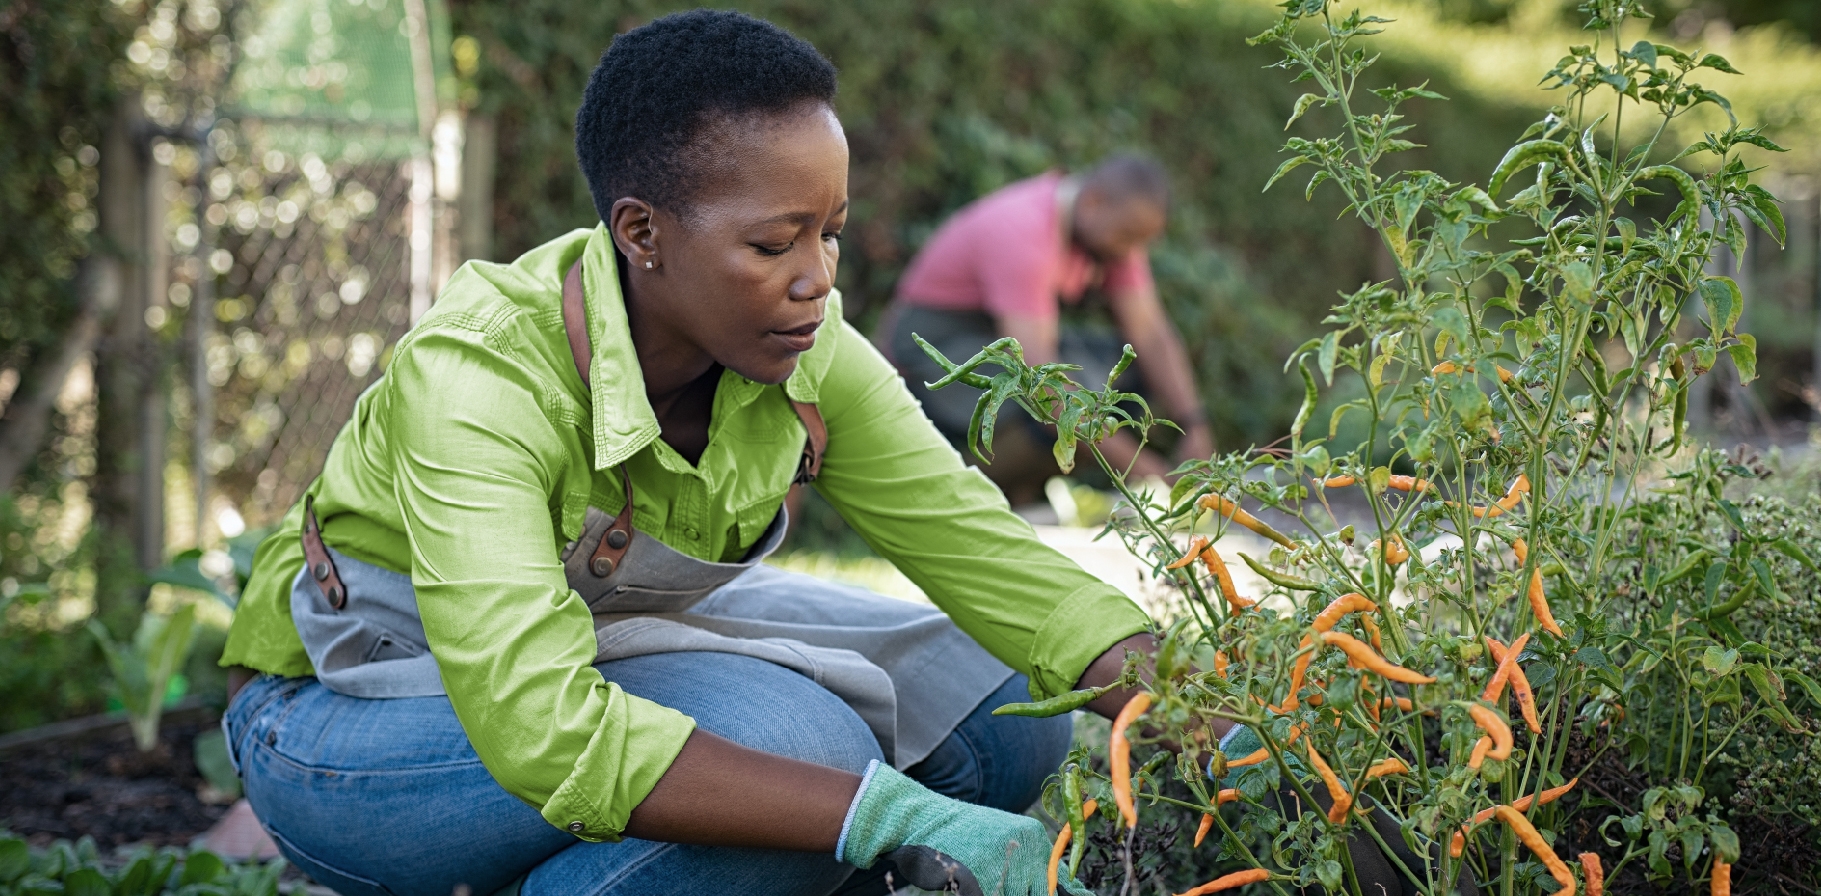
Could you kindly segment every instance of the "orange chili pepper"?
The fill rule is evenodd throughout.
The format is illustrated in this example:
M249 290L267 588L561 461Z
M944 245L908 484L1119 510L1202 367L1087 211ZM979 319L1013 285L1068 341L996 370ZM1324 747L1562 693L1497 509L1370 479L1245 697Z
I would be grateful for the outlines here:
M1470 769L1477 770L1482 766L1484 760L1492 745L1492 739L1488 736L1483 736L1476 742L1467 764Z
M1227 566L1216 549L1207 546L1200 556L1209 571L1214 577L1223 597L1236 611L1245 609L1255 605L1256 601L1239 595Z
M1165 569L1174 570L1183 568L1191 564L1208 546L1208 539L1204 536L1193 536L1187 551L1178 559L1166 565Z
M1205 896L1212 893L1254 883L1260 883L1271 879L1271 873L1265 869L1249 869L1224 875L1210 882L1191 889L1175 896Z
M1230 664L1228 658L1223 651L1216 651L1214 655L1214 671L1217 676L1224 679Z
M1377 604L1361 594L1356 592L1343 595L1335 599L1315 617L1311 627L1318 632L1330 631L1345 616L1353 612L1368 612L1377 610Z
M1442 375L1451 374L1459 372L1461 368L1453 362L1449 361L1443 361L1431 367L1431 375Z
M1346 817L1352 805L1352 795L1345 790L1339 779L1315 748L1312 742L1305 745L1312 765L1322 779L1333 802L1326 816L1331 823L1339 825Z
M1374 649L1382 652L1383 649L1381 633L1375 620L1370 615L1363 615L1361 618L1361 623L1366 630Z
M1516 508L1522 497L1530 491L1531 486L1526 474L1520 474L1513 482L1504 496L1492 505L1484 508L1476 507L1471 510L1476 517L1487 518L1493 518Z
M1523 643L1529 637L1527 633L1518 639L1515 650L1510 649L1495 639L1486 638L1492 657L1500 663L1500 669L1508 671L1508 679L1522 715L1532 733L1542 733L1536 707L1534 693L1521 666L1515 660L1516 654L1523 649ZM1504 662L1509 656L1512 660L1508 668Z
M1511 383L1515 378L1512 372L1500 366L1495 364L1495 370L1500 381L1504 383Z
M1525 633L1513 642L1516 650L1509 650L1501 644L1496 648L1491 647L1496 641L1488 637L1489 652L1496 664L1495 672L1483 693L1481 699L1489 703L1498 703L1502 697L1504 685L1510 681L1513 669L1517 667L1516 657L1528 642L1529 633Z
M1059 866L1072 838L1072 826L1066 823L1062 827L1053 846L1047 873L1048 895L1054 896L1059 884ZM1082 816L1092 815L1098 805L1096 800L1090 799L1084 802L1082 809Z
M1511 544L1516 561L1520 565L1527 563L1528 551L1527 544L1523 538L1519 537L1513 539Z
M1401 758L1393 757L1381 761L1369 767L1367 774L1368 779L1397 774L1404 774L1411 771Z
M1198 504L1201 508L1213 510L1236 523L1287 548L1294 549L1297 544L1270 526L1260 521L1233 502L1217 494L1210 494L1201 498Z
M1396 474L1390 476L1387 482L1387 488L1408 492L1415 491L1419 492L1432 490L1432 483L1409 475Z
M1390 680L1410 684L1432 684L1436 679L1392 663L1373 651L1371 647L1348 634L1329 631L1321 634L1323 642L1338 647L1346 653L1351 661Z
M1408 712L1414 710L1414 703L1408 698L1397 696L1387 696L1381 701L1380 705L1381 709L1390 708L1394 707L1402 711Z
M1245 767L1259 763L1269 758L1270 754L1268 747L1261 747L1253 752L1237 760L1231 760L1227 762L1227 768ZM1287 747L1294 743L1300 736L1303 730L1303 726L1294 726L1282 746Z
M1575 890L1575 880L1567 865L1556 856L1547 842L1523 814L1510 806L1495 807L1495 813L1499 819L1513 829L1520 841L1541 859L1557 882L1564 887L1555 896L1572 896Z
M1299 705L1298 693L1303 686L1307 669L1320 647L1316 647L1298 658L1293 666L1288 694L1281 705L1272 709L1279 713L1287 713L1295 710ZM1312 635L1305 635L1298 649L1308 649L1315 643Z
M1711 896L1730 896L1731 890L1731 864L1715 858L1711 878L1710 890Z
M1513 748L1513 737L1509 726L1493 710L1482 704L1477 703L1469 706L1468 711L1474 722L1492 738L1493 744L1487 755L1491 758L1502 761L1508 758Z
M1198 848L1202 843L1212 826L1215 819L1213 813L1204 813L1201 818L1191 846ZM1219 791L1215 805L1223 805L1240 799L1240 792L1235 789L1230 788Z
M1137 814L1132 791L1130 771L1130 747L1125 730L1147 711L1153 700L1148 692L1141 692L1128 701L1118 714L1113 724L1109 752L1112 791L1120 813L1127 823L1127 827L1136 828Z
M1539 625L1545 630L1559 638L1566 636L1554 618L1549 606L1544 590L1541 569L1532 569L1532 574L1527 592L1529 602Z
M1603 896L1603 870L1600 858L1597 854L1589 852L1582 852L1578 858L1583 868L1585 881L1585 896Z
M1558 787L1544 790L1540 795L1527 795L1509 804L1519 812L1527 812L1534 801L1538 806L1549 804L1568 792L1579 782L1577 777ZM1474 815L1471 821L1453 835L1450 851L1451 857L1459 858L1464 848L1464 839L1470 825L1484 823L1493 817L1496 807L1482 810ZM1490 738L1481 738L1485 743L1490 744Z
M1354 485L1357 481L1355 477L1350 475L1345 475L1328 478L1324 480L1317 480L1321 486L1328 488L1340 488Z

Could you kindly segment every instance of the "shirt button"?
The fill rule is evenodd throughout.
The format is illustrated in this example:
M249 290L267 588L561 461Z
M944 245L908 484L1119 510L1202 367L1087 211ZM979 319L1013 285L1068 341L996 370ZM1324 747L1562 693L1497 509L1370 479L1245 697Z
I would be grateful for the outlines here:
M567 828L571 833L580 834L585 830L585 824L581 821L577 820L570 823Z
M698 539L700 537L698 531L694 528L686 528L685 531L686 536L692 540Z

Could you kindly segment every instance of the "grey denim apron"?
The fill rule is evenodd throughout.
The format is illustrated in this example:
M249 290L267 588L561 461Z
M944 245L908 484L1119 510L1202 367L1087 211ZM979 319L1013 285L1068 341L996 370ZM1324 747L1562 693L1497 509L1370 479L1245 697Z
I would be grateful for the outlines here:
M938 610L761 564L783 541L788 515L782 510L744 559L735 563L710 562L685 555L592 505L586 512L582 534L561 551L567 582L592 610L597 642L596 663L656 653L703 651L751 656L801 673L838 696L868 724L888 760L901 771L921 761L1013 673ZM309 561L293 582L291 614L319 680L332 691L354 697L384 698L445 694L435 658L427 645L410 577L353 559L322 545L313 513L307 510L304 537ZM631 509L631 482L626 483L627 510Z

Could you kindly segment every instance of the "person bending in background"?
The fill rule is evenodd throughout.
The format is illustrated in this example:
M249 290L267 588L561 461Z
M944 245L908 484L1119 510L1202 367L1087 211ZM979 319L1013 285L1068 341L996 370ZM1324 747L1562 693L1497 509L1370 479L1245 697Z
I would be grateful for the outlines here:
M913 332L958 362L1001 336L1017 337L1031 365L1062 361L1082 366L1082 380L1097 388L1128 342L1137 350L1137 366L1119 383L1127 391L1142 391L1158 413L1184 428L1174 450L1177 458L1206 457L1214 445L1186 354L1157 297L1146 248L1164 230L1169 202L1167 176L1155 161L1123 153L1109 158L1081 176L1054 171L1010 184L962 208L935 232L904 272L878 340L902 372L930 418L955 445L963 447L977 394L967 389L929 390L923 386L944 373L914 342ZM994 462L983 469L1015 505L1038 500L1044 480L1058 472L1045 431L1009 405L997 433ZM1122 431L1100 445L1110 461L1122 467L1134 460L1137 475L1162 475L1172 466L1154 450L1141 453L1137 439ZM1062 323L1063 305L1080 306L1091 289L1103 295L1118 333Z

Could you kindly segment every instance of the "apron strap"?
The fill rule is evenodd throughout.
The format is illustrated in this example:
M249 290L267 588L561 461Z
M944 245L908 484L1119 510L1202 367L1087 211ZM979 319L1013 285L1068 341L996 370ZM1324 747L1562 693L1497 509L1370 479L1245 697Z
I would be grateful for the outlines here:
M321 530L313 508L314 494L307 494L305 498L305 511L301 537L309 573L331 607L337 610L343 609L348 594L321 537Z
M567 272L564 280L562 298L562 315L566 335L578 373L585 385L590 383L591 348L586 330L586 317L582 279L582 265L579 258ZM799 484L813 482L819 474L828 441L827 427L815 403L791 400L791 406L806 430L806 440L796 476L792 481ZM629 509L631 505L631 487L628 479L627 490ZM604 538L602 544L604 549L608 541ZM612 565L618 565L615 557Z

